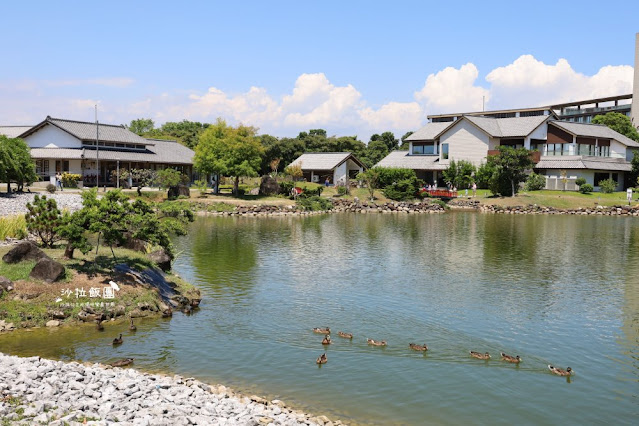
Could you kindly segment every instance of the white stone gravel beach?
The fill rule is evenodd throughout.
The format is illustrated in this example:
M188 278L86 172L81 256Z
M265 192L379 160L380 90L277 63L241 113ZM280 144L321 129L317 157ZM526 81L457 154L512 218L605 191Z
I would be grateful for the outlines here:
M334 423L324 416L315 417L287 408L280 400L268 401L255 396L247 397L235 394L223 386L210 386L192 378L172 377L143 373L133 369L105 367L99 364L87 365L42 359L37 357L21 358L0 353L0 417L11 424L28 425L34 424L69 425L83 424L104 425L114 424L133 425L323 425L342 424L338 421Z
M36 193L23 193L19 194L0 194L0 217L17 215L27 213L26 203L32 202ZM53 194L45 193L38 194L40 195L44 195L48 198L52 198L56 200L59 209L62 210L66 209L72 212L82 208L82 200L80 194L76 193L69 193L67 194L59 192Z

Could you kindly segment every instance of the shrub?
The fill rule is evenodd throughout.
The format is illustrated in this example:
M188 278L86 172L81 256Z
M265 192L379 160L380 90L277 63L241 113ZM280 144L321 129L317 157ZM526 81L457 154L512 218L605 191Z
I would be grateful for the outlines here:
M484 189L488 189L490 185L491 180L496 170L495 164L491 163L482 163L475 173L475 177L476 183L478 188Z
M25 215L26 225L29 232L34 234L40 239L41 243L44 247L53 247L53 245L59 238L57 234L57 229L61 224L62 217L55 200L44 196L35 195L33 203L27 203L27 207L28 211Z
M67 173L69 172L63 172L61 176L61 177L62 182L65 187L73 188L77 188L77 182L81 179L81 175L77 174Z
M324 190L324 186L319 186L316 188L316 192L317 196L321 196L321 195Z
M283 181L279 183L280 189L280 193L282 194L289 195L294 187L295 186L294 182L290 181Z
M451 183L458 188L469 188L473 180L473 175L476 171L475 165L465 160L456 161L452 159L447 169L443 171L443 176L446 181Z
M403 180L412 179L417 179L416 175L414 170L410 169L402 168L395 168L375 167L374 169L378 172L378 176L377 180L379 188L384 188L395 183Z
M340 195L346 195L348 192L348 188L345 186L338 186L337 189L337 193Z
M385 187L383 191L385 196L390 199L397 201L409 200L415 198L418 191L419 186L419 182L417 178L411 179L404 179L392 184Z
M617 186L617 182L616 182L612 179L606 179L599 182L599 186L602 192L607 193L613 193L615 190Z
M579 185L579 191L584 194L586 194L591 192L595 189L594 188L591 184L585 183L581 185Z
M47 183L46 190L50 193L54 193L56 190L56 186L53 184L49 183L48 185Z
M546 180L544 176L535 173L531 173L528 177L526 181L525 188L528 191L532 191L544 189L546 185Z
M305 196L303 195L297 198L297 205L308 211L324 211L332 209L332 205L331 201L326 198L314 195L310 196Z
M172 186L176 186L184 181L184 175L174 169L168 168L157 172L157 182L161 188L168 188Z
M202 179L194 181L194 185L198 190L201 197L205 197L208 186L207 182L205 179Z
M431 204L436 204L443 208L447 210L450 209L450 206L442 200L440 199L439 199L432 200Z
M587 183L586 179L582 177L580 177L576 179L575 184L580 187L583 185Z

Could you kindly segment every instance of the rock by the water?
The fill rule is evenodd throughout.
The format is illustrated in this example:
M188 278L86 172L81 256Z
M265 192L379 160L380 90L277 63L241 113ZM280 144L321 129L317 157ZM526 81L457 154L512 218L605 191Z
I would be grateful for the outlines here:
M2 260L6 263L12 264L27 260L37 260L48 257L45 253L36 246L36 244L30 241L21 241L19 243L3 256Z
M3 276L0 276L0 293L1 295L3 290L4 291L8 292L13 290L14 288L12 281L7 278Z
M60 321L56 320L51 320L46 323L46 327L58 327L60 325Z
M47 257L39 260L38 261L31 271L29 276L34 279L48 282L52 282L56 281L62 277L65 273L65 269L62 264Z
M156 264L165 272L169 271L171 268L171 258L167 252L163 248L158 250L154 251L147 255L150 260Z
M174 199L179 197L180 196L190 197L190 190L187 186L183 185L176 185L178 186L173 186L169 188L168 193L168 198L170 199Z
M262 177L262 179L259 190L259 194L266 195L275 195L279 194L280 190L279 184L275 178L267 175Z

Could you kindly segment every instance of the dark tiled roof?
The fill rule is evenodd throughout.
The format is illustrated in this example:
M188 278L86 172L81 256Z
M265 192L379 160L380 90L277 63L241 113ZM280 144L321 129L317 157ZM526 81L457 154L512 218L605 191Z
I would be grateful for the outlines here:
M37 131L47 125L53 125L61 129L82 141L92 141L96 139L96 123L69 120L47 117L44 121L24 132L21 136L24 137ZM153 145L153 143L130 131L122 125L112 125L99 123L98 128L100 141L135 144Z

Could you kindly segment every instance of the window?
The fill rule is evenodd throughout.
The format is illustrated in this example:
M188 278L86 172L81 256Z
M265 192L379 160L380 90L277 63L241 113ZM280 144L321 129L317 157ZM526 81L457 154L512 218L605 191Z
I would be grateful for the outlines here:
M448 159L449 157L449 144L447 143L443 143L441 146L442 155L442 159Z
M596 155L604 157L609 157L610 155L610 147L608 146L599 146Z
M611 173L611 177L614 182L618 183L618 173Z
M56 172L59 173L65 172L69 172L69 161L67 160L56 160Z
M41 176L48 176L49 172L49 160L36 160L36 174L37 174Z
M434 153L434 144L430 143L431 144L423 144L413 145L413 149L412 153L414 154L421 155L433 155Z
M607 173L597 173L597 171L594 175L594 178L595 186L599 186L600 181L605 180L610 178L610 174L606 172Z
M587 144L579 144L578 147L578 155L587 156L595 156L595 145Z

